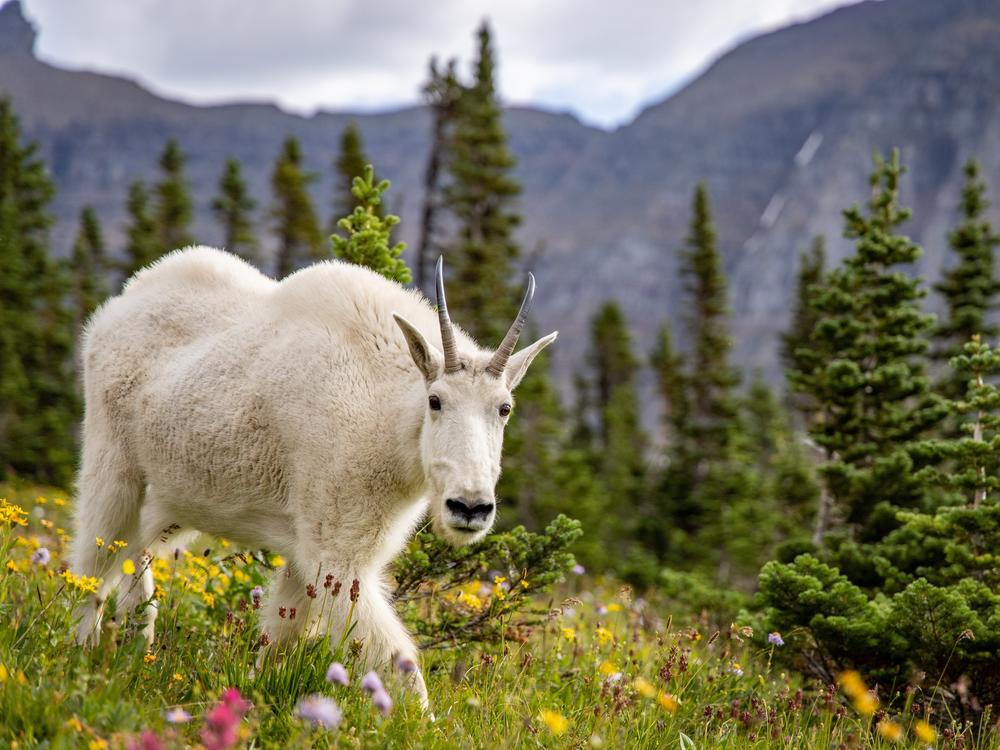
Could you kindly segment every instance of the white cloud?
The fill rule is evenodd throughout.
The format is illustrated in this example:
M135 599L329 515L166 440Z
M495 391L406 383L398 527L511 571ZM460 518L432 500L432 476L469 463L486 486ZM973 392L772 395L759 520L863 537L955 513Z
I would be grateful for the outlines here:
M24 0L27 14L41 30L37 49L42 58L57 65L130 75L163 94L198 102L271 99L293 110L381 108L417 102L430 55L457 56L466 64L474 50L473 31L482 18L490 17L499 53L499 88L506 101L572 111L592 124L613 125L629 120L641 106L671 93L724 51L746 37L824 12L850 0L703 0L698 4L683 0L505 0L441 0L419 3L408 0L284 0L280 3L235 0Z

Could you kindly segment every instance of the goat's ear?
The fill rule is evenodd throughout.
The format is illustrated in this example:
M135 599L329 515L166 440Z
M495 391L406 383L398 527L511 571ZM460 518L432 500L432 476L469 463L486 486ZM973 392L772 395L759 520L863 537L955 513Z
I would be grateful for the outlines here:
M412 359L427 381L432 381L440 377L443 366L443 356L438 349L429 343L418 329L400 315L393 313L393 318L401 330L406 340Z
M504 371L509 390L514 390L524 377L531 363L537 355L557 338L559 332L553 332L512 355L508 360Z

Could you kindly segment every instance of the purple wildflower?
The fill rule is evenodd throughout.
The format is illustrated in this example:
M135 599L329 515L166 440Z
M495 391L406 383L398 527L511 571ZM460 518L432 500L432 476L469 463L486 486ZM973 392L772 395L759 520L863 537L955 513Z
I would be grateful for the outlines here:
M384 691L384 687L379 677L374 671L369 671L363 678L361 684L362 689L367 692L373 694L379 691Z
M326 674L326 679L328 682L346 686L349 684L349 676L344 666L339 662L332 662L329 667Z
M396 662L397 669L404 674L410 674L417 671L417 665L415 661L409 658L399 657Z
M51 555L49 551L46 547L39 547L31 556L31 562L43 566L47 566L51 559Z
M392 701L388 693L383 689L379 689L372 693L372 700L373 704L380 712L383 716L387 716L392 711Z
M163 750L163 743L153 731L147 729L143 731L138 739L133 738L128 741L127 746L128 750Z
M773 645L780 646L785 645L782 637L779 632L770 632L767 638L768 642Z
M253 606L254 609L258 609L260 606L263 594L263 588L259 585L252 588L250 593Z
M315 726L320 726L326 729L337 729L342 719L342 712L332 699L321 695L313 695L301 699L296 706L296 714L301 718L311 722Z
M576 575L583 575L586 571L585 567L578 563L571 568L571 572Z
M185 723L191 720L191 715L186 710L181 707L176 707L166 712L166 720L170 723Z

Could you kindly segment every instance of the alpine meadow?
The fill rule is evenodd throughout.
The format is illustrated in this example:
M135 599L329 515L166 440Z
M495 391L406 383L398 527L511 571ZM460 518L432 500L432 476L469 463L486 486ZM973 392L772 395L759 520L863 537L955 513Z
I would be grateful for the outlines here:
M500 93L504 24L480 21L468 60L431 58L415 109L338 118L322 152L315 131L331 114L301 118L254 105L182 106L142 93L162 114L130 115L101 90L132 96L139 84L73 70L33 86L7 83L32 68L35 37L16 0L1 8L0 83L0 745L21 750L244 750L298 748L1000 749L1000 246L1000 172L995 138L975 138L969 117L940 136L934 107L959 108L963 86L974 90L980 116L1000 100L1000 14L987 0L868 0L743 43L697 79L618 130L588 134L553 114L503 106ZM857 40L914 36L915 18L939 25L902 131L885 114L876 138L853 126L843 90L897 104L910 73L882 62L890 43L864 56ZM715 96L724 77L745 86L733 58L789 67L788 82L763 81L758 103ZM685 181L682 200L648 176L697 155L704 170ZM804 83L791 38L818 30L817 74ZM763 136L797 128L781 184ZM240 123L216 160L204 156L215 137L199 112ZM806 118L787 102L823 92L829 121ZM66 115L82 90L95 97L93 124ZM895 82L891 91L860 81L862 64ZM136 152L144 159L136 170L100 155ZM817 218L848 185L834 225ZM257 163L263 130L277 126L264 167ZM741 211L753 203L759 214L736 242ZM664 143L697 129L698 149ZM770 186L762 205L742 173ZM421 140L399 122L418 117ZM731 130L746 107L744 137Z

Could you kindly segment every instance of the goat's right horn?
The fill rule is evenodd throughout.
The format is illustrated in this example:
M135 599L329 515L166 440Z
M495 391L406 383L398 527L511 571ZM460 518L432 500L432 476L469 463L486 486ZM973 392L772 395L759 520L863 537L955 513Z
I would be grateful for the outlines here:
M513 353L515 347L520 334L527 320L528 313L532 302L535 289L535 281L533 275L529 272L526 290L518 313L515 319L497 350L491 359L486 369L488 373L498 378L502 376L508 360Z
M448 312L443 279L443 256L439 256L436 266L436 291L439 321L444 358L444 373L451 373L456 372L462 369L458 357L454 332Z

